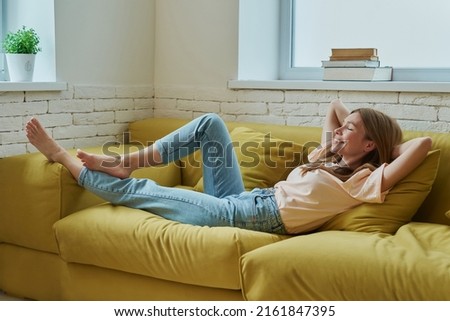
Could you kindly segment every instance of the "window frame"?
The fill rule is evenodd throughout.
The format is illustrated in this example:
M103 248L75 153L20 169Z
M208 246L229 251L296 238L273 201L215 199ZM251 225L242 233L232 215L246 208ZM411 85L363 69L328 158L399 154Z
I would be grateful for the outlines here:
M280 0L280 31L279 80L322 80L324 70L320 67L293 67L293 40L295 35L293 26L295 7L294 0ZM393 77L392 81L407 82L450 82L450 68L396 68L393 65Z
M1 45L0 54L0 81L5 81L5 67L6 63L5 58L6 60L3 50L2 46ZM3 30L4 26L3 11L3 0L0 0L0 44L2 44L4 37Z
M40 54L40 59L44 59L45 63L49 70L41 68L40 73L38 69L35 69L35 78L38 79L31 82L15 82L6 79L6 59L2 49L0 52L0 91L4 92L25 91L56 91L67 90L67 82L57 81L56 70L56 59L55 44L56 40L55 35L55 27L54 25L50 28L44 29L51 34L51 38L42 36L41 41L50 48L45 52ZM15 25L9 21L9 17L7 16L9 1L14 1L12 0L0 0L0 42L2 42L7 30ZM46 11L51 14L48 21L54 21L54 0L48 0L47 6L44 7ZM18 20L23 21L25 26L29 23L30 16L28 15L15 17ZM18 0L14 0L15 4L19 4ZM21 24L17 23L17 28L19 28Z

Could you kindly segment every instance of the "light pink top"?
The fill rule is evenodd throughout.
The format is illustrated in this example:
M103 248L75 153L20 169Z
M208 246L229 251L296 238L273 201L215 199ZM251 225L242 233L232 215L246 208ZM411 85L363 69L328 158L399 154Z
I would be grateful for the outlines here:
M300 167L293 170L289 175L285 181L281 181L275 185L275 195L282 219L286 229L289 234L296 234L311 231L319 227L336 215L365 202L374 203L382 203L387 192L381 193L381 184L383 172L386 164L384 164L373 171L366 169L361 170L355 174L344 183L341 180L324 170L320 169L311 170L302 175ZM315 150L309 157L310 161L314 161L316 157L320 154L320 150Z

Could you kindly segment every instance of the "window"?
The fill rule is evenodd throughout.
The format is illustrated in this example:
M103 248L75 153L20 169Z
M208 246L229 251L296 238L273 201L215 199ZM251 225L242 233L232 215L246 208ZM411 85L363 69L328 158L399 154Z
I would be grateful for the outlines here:
M446 41L450 27L450 21L447 16L450 11L450 2L446 0L413 1L405 0L381 0L377 1L357 0L336 1L332 0L281 0L281 40L280 75L282 79L318 80L322 78L321 61L329 59L331 48L364 47L377 48L381 64L394 67L393 81L450 81L450 42Z
M14 32L19 29L24 25L31 28L35 29L40 38L40 46L43 50L36 56L36 60L33 81L36 82L55 82L56 78L55 47L55 30L54 7L54 0L0 0L0 12L1 26L0 31L1 41L3 41L5 35L10 31ZM5 62L4 55L2 52L0 62L1 71L0 80L5 80Z

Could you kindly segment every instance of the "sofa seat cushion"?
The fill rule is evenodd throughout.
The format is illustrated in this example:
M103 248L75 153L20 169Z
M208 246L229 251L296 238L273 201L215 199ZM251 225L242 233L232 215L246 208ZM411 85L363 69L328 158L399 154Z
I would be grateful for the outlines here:
M395 235L365 233L349 231L328 231L297 237L261 248L244 255L242 259L242 285L245 298L251 300L425 300L450 300L450 226L436 224L411 222L400 228Z
M66 261L97 266L172 281L195 285L240 290L239 260L241 255L256 248L282 240L287 237L226 227L199 227L170 221L144 211L108 204L104 204L72 214L56 223L54 228L61 257Z

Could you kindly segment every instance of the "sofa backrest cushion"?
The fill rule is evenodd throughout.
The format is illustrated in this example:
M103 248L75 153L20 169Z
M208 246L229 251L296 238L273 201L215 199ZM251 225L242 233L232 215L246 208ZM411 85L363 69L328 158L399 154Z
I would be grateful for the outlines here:
M303 146L295 143L291 141L287 141L273 136L270 131L265 133L245 127L237 127L232 130L230 134L241 171L244 184L246 190L251 190L258 187L261 188L273 187L276 183L287 178L288 174L295 168L302 164L306 159L306 155L303 151ZM203 191L203 179L201 178L194 188L196 191Z
M271 124L240 122L227 122L226 124L231 134L235 128L244 127L248 130L241 133L240 130L233 133L234 139L247 139L251 135L257 135L270 133L272 139L276 138L279 141L295 143L294 150L298 150L299 146L303 146L303 149L307 151L312 147L316 147L320 142L320 137L321 129L316 127L299 127ZM150 118L130 123L129 128L129 143L137 143L146 146L151 144L159 138L165 135L187 123L189 120L166 118ZM179 164L181 171L181 184L185 186L201 188L200 181L202 177L201 160L201 154L197 152L183 159ZM251 133L246 131L252 130L259 133ZM306 154L303 155L305 159Z
M450 159L450 133L440 133L413 131L404 131L404 139L408 140L412 138L427 135L432 137L433 141L432 150L440 149L440 162L432 189L412 219L414 221L429 222L450 225L450 219L445 216L445 212L450 209L450 199L447 194L450 189L450 166L448 166ZM304 146L304 150L309 151L320 142L321 132L321 128L317 127L295 126L241 122L226 122L230 132L237 127L246 127L264 133L270 132L273 137L296 143ZM129 129L131 133L131 140L136 140L144 142L153 141L188 122L190 120L170 119L157 118L159 119L147 119L131 123ZM187 185L191 187L195 186L201 177L201 168L193 168L189 167L181 169L181 181L183 185Z
M440 154L440 150L434 150L428 154L426 158L416 169L394 186L386 196L384 203L364 203L356 207L336 216L322 226L319 230L340 230L370 232L379 232L393 234L403 225L410 221L429 193L434 182L439 164Z
M404 134L405 141L416 137L429 135L433 141L432 149L440 149L440 162L436 178L431 191L413 218L413 221L427 222L450 225L450 219L445 216L445 212L450 209L450 199L449 195L450 187L450 133L435 133L427 132L405 131Z

